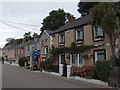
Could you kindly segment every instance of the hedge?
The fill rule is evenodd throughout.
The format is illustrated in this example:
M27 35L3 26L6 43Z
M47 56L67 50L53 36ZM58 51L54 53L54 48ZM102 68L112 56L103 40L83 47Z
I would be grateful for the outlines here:
M98 78L103 81L107 82L109 77L109 72L111 68L112 64L110 60L99 60L101 61L97 61L95 66L95 70Z
M25 66L25 61L28 65L28 61L27 57L20 57L18 61L18 64L21 66Z
M48 61L43 61L40 63L40 67L44 70L50 72L57 72L58 74L59 70L59 66L57 65L51 65L53 64L46 62Z

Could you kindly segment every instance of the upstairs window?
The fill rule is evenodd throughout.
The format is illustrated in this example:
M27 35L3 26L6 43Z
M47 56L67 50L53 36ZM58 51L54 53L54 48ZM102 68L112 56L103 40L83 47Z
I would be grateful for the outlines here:
M82 28L76 29L76 42L84 41L83 40L84 38L83 27Z
M64 45L65 43L65 34L64 33L60 33L59 36L59 45Z
M48 46L45 46L44 49L44 54L48 54Z
M96 26L94 28L94 40L102 40L104 37L104 33L102 29L100 27Z
M37 50L37 44L34 45L34 50Z

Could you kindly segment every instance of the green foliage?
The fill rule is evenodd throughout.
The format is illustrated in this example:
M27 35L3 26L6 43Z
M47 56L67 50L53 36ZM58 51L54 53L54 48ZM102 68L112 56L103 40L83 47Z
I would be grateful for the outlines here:
M51 59L56 59L59 53L57 52L59 51L57 47L56 49L53 45L51 50L50 48L50 53L49 51L50 54L49 55Z
M25 66L25 61L28 65L28 61L27 57L20 57L18 61L18 64L21 66Z
M21 44L23 40L24 39L17 39L14 41L18 44Z
M69 52L72 54L83 53L89 50L94 46L90 45L85 45L77 46L74 42L72 43L71 44L71 45L69 49Z
M81 0L78 4L79 9L78 10L79 14L80 12L82 16L84 16L90 14L90 9L95 5L99 3L97 2L81 2Z
M32 36L31 38L31 33L29 32L27 33L26 33L22 36L24 36L24 40L27 41L31 40Z
M51 52L54 58L55 55L55 57L60 53L66 53L64 52L73 54L80 53L84 53L89 50L94 46L90 45L85 45L77 46L74 42L70 44L72 45L69 47L63 47L57 48L53 47L51 50Z
M99 4L94 6L91 10L91 15L93 20L92 21L93 24L102 28L102 29L109 37L110 42L111 46L112 55L112 59L115 60L115 49L116 45L115 43L117 39L120 34L118 27L119 26L118 23L117 16L119 12L120 14L120 8L119 10L120 6L119 7L118 3L108 2L106 3L99 3ZM120 21L120 16L119 19Z
M99 60L101 61L97 61L95 67L96 73L98 78L103 81L108 81L109 73L109 72L111 68L112 64L110 60Z
M116 57L115 63L117 67L120 67L120 51L119 52L119 57L117 59Z
M57 74L59 70L59 66L58 65L54 65L49 61L51 60L46 60L48 61L43 61L40 63L40 67L44 70L50 72L57 72Z
M42 25L43 25L41 29L42 31L45 30L55 30L64 25L66 20L66 15L70 16L69 15L71 14L65 13L66 12L62 9L57 9L59 10L53 10L49 13L49 17L48 15L47 17L43 19L43 21Z

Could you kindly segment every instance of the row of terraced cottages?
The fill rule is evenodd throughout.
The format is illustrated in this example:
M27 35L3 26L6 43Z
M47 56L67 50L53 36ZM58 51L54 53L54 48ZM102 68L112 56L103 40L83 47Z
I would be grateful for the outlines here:
M3 49L4 54L8 56L9 59L13 59L17 60L19 57L24 56L28 57L30 60L30 52L33 50L40 50L40 55L41 53L42 60L45 60L49 55L50 48L53 46L58 48L65 47L70 47L73 42L78 46L85 45L92 45L93 47L93 48L86 52L87 57L87 61L83 56L83 53L78 53L72 54L64 52L63 53L59 53L57 60L57 62L56 62L58 65L64 63L72 65L81 66L85 64L92 64L96 62L98 60L107 60L111 59L111 49L108 35L104 32L103 31L100 27L94 26L90 23L91 21L91 17L89 16L84 16L86 17L79 18L71 21L67 23L63 26L59 28L60 29L54 31L50 30L44 30L44 32L39 36L27 42L22 42L22 43L18 45L13 45L15 44L5 46ZM120 39L117 39L119 40L115 43L117 44L116 51L116 56L118 52L118 50L120 47Z
M44 32L42 34L37 36L33 39L26 42L25 43L24 39L22 40L20 44L18 44L15 42L11 43L13 44L8 44L4 46L3 50L2 54L3 52L3 56L7 59L5 60L12 60L19 61L17 60L21 57L25 57L24 56L28 58L28 59L30 62L31 52L35 50L40 50L41 51L42 59L46 59L44 55L46 55L46 53L48 53L47 47L46 49L44 46L45 44L46 46L46 42L48 46L49 40L49 34L52 32L48 30L44 30Z
M59 57L57 58L58 64L62 64L67 63L65 64L80 66L80 67L85 64L90 64L90 65L94 64L97 60L107 60L111 59L111 48L108 35L104 32L103 31L100 27L94 26L90 23L91 21L91 16L86 16L82 18L79 18L73 21L68 23L65 25L61 27L57 30L51 33L50 36L50 45L47 46L51 46L49 48L53 45L55 47L61 48L64 47L70 47L70 45L74 42L77 46L86 45L90 45L94 47L90 49L90 50L86 52L87 58L83 57L83 53L73 53L71 54L66 52L60 53L59 52ZM117 44L116 51L116 55L118 54L118 50L120 47L120 40L119 40L115 43Z

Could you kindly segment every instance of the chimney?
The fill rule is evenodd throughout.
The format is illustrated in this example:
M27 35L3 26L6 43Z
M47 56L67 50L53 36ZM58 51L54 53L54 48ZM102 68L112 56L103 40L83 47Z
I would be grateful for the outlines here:
M75 20L75 18L72 14L72 16L68 16L68 21L70 22Z
M67 23L75 20L75 17L73 15L69 15L71 16L68 16L66 22L64 23Z

